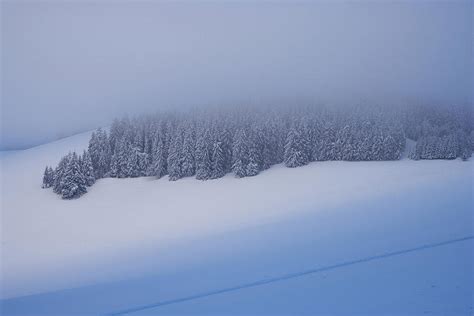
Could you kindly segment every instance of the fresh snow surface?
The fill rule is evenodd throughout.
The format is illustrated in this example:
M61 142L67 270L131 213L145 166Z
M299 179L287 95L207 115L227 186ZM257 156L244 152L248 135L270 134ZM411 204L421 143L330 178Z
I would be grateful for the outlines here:
M85 133L31 149L1 154L1 308L4 315L107 314L128 311L133 315L210 314L436 314L473 315L474 287L474 244L473 161L415 161L407 160L388 162L319 162L293 169L275 166L255 177L239 179L229 175L221 179L204 182L189 178L170 183L166 178L100 179L81 199L65 201L49 190L40 189L44 165L56 165L62 155L71 150L81 151L86 148L90 133Z

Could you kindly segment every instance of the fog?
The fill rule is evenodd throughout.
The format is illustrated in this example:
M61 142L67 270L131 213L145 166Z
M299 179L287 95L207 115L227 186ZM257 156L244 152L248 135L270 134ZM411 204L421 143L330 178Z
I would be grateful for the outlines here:
M31 2L10 0L1 2L1 149L25 148L109 123L113 118L124 114L187 106L239 106L244 104L319 103L349 104L369 102L391 104L472 104L473 78L473 5L471 1L367 2L274 2L181 3L134 1L55 1Z

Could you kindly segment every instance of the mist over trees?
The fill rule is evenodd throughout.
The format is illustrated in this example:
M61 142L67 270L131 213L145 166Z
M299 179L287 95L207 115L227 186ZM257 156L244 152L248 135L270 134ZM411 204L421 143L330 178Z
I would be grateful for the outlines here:
M92 133L88 148L81 156L73 152L63 157L55 169L46 166L43 179L43 188L51 188L65 199L77 198L87 192L87 187L93 185L96 179L107 177L123 178L149 176L160 178L168 175L170 182L186 177L194 177L199 180L217 179L231 172L238 178L255 176L272 165L282 163L287 167L294 168L316 161L341 160L348 161L399 160L405 150L406 138L417 142L409 156L412 159L469 159L474 148L474 136L472 114L468 110L459 108L444 109L425 107L398 108L376 107L329 108L308 106L293 108L276 107L272 108L223 109L161 113L149 116L115 119L108 133L100 128Z

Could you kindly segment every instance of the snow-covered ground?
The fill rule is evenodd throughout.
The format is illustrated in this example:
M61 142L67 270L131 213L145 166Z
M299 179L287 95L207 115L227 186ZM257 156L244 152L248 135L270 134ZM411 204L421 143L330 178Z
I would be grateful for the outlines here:
M474 242L473 161L415 161L407 160L388 162L320 162L293 169L276 166L255 177L236 180L231 174L221 179L203 182L186 178L175 182L150 178L100 180L80 199L69 201L62 200L50 190L40 189L44 165L55 165L61 156L71 150L83 150L91 133L85 133L42 146L1 155L2 205L1 266L2 312L6 314L103 314L130 311L134 314L339 314L472 314L474 297Z

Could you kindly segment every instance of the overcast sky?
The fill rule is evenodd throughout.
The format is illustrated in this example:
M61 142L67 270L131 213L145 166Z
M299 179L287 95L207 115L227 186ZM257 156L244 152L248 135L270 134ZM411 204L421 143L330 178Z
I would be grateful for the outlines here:
M171 3L146 1L8 1L1 1L1 111L1 149L24 148L109 123L115 116L158 108L188 105L237 105L246 103L317 102L421 102L433 104L464 104L472 102L473 80L473 1L333 2L294 3L284 2Z

